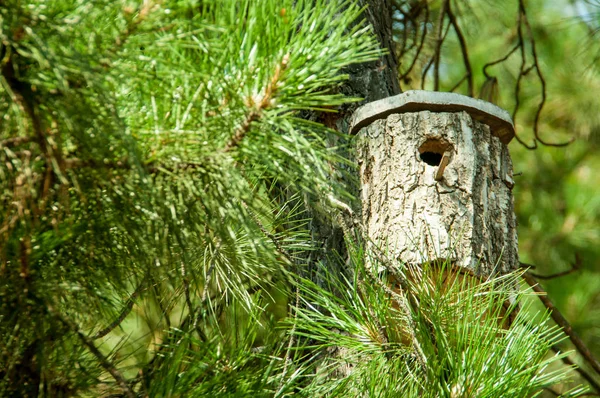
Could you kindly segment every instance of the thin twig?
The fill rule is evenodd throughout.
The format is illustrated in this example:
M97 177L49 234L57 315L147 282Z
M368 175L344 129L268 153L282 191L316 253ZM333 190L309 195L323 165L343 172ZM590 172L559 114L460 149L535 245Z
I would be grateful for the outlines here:
M516 121L517 113L520 107L520 97L519 99L521 81L524 75L523 73L525 68L526 61L526 57L524 41L522 29L522 12L520 7L519 7L517 19L517 33L518 41L517 46L520 50L521 57L521 61L520 70L516 80L514 93L515 101L515 105L512 114L512 120ZM533 145L529 145L524 142L515 131L515 139L528 150L533 150L537 148L537 142L534 138Z
M0 148L5 148L17 146L22 144L27 143L34 141L34 137L12 137L1 141L0 142Z
M548 392L557 397L561 396L561 393L560 393L549 387L544 387L543 389Z
M441 50L445 35L442 35L444 18L446 14L446 10L448 6L449 0L443 0L442 3L438 20L437 32L436 37L436 44L434 56L434 91L439 91L439 67L441 55Z
M522 275L524 279L538 295L537 296L542 303L550 312L550 314L554 321L560 326L582 356L599 376L600 374L600 363L595 358L589 349L574 330L570 324L548 297L546 291L538 284L536 279L529 272L524 272Z
M135 303L135 300L140 293L144 285L143 281L131 295L128 300L118 317L105 328L96 333L91 339L94 340L101 338L105 336L122 323L131 311Z
M196 331L200 339L205 342L207 341L207 336L198 324L198 317L195 316L196 312L191 299L190 289L190 285L188 275L185 258L181 258L181 266L180 268L186 304L188 308L189 312L189 316L193 318L193 327ZM181 247L185 247L185 246L179 234L175 234L175 237L178 243Z
M505 61L519 48L521 44L517 43L505 56L501 58L491 62L487 63L483 66L483 73L485 77L489 79L491 77L487 72L487 68L493 66L497 64Z
M403 25L402 40L401 47L398 55L400 58L404 55L406 47L407 37L406 19L406 15L403 11L402 13L403 17L403 22L402 20Z
M298 312L300 304L300 289L298 284L296 284L295 289L295 306L292 311L294 312L292 329L289 331L290 336L286 350L284 362L284 367L282 373L282 378L276 395L277 397L285 385L286 376L287 374L288 368L291 362L291 351L293 347L296 342L296 338L295 334L297 327L298 316Z
M530 274L537 279L549 280L565 276L578 271L580 269L582 261L580 256L576 254L576 262L572 263L570 269L560 272L548 275L542 275L530 272ZM521 262L521 266L527 268L531 268L532 266L528 264L522 263Z
M466 74L448 91L453 92L467 79L469 75L467 74Z
M430 59L426 66L423 70L421 76L421 89L424 89L426 80L426 76L430 68L433 64L435 59L435 53ZM443 36L442 41L443 42L449 31L452 24L448 24L446 28L446 30Z
M1 74L10 90L9 94L15 102L27 115L32 125L33 131L35 135L35 139L39 145L44 155L49 155L49 150L45 135L43 131L42 124L38 114L37 104L31 87L16 78L18 71L15 71L13 62L7 62L2 68Z
M295 285L295 305L293 308L294 316L293 314L294 321L291 329L289 333L290 336L287 347L284 362L284 366L282 374L282 379L278 388L278 392L274 395L277 397L285 385L285 378L289 365L291 362L291 351L296 341L295 331L297 327L298 311L300 304L300 289L297 282ZM291 255L282 245L278 238L268 231L263 224L250 208L245 201L242 201L242 205L248 212L263 234L269 238L280 254L284 256L284 257L290 265L295 265L296 263ZM299 270L296 268L296 274L300 276Z
M413 49L417 44L418 34L418 26L417 22L412 14L412 13L407 14L403 12L402 13L404 16L404 20L405 22L407 17L409 19L411 23L413 28L412 37L411 43L409 47L404 49L403 53L407 53ZM406 29L406 23L404 23L405 27L405 31ZM400 58L403 55L399 55ZM416 16L418 17L418 13Z
M600 392L600 384L590 375L583 369L575 364L568 356L563 356L561 359L564 364L568 366L572 367L595 389ZM556 353L560 355L563 351L558 347L554 345L550 348Z
M422 72L421 79L421 89L424 89L425 87L426 77L428 72L430 68L433 64L434 58L432 57L426 65Z
M129 386L125 378L108 358L103 355L90 338L83 333L78 326L69 319L54 309L51 305L47 304L46 308L49 313L58 320L71 331L77 335L78 337L99 362L102 367L109 373L123 390L125 394L128 398L135 398L136 396Z
M190 289L190 285L187 274L186 264L184 259L182 259L181 264L181 273L184 290L185 300L188 307L189 313L193 320L193 327L196 331L200 338L205 342L207 341L207 336L198 324L198 318L199 317L195 316L196 312L191 299Z
M156 302L159 308L162 317L164 317L167 329L171 329L171 324L169 315L170 307L167 302L167 308L163 304L163 297L160 288L158 284L150 274L149 276L150 282L156 298Z
M245 201L242 201L242 205L248 212L250 216L255 223L263 234L271 241L276 248L279 253L284 256L284 257L290 265L294 265L295 262L292 256L282 245L280 241L276 236L269 232L257 216L248 205Z
M541 84L541 96L542 96L535 115L533 128L535 139L545 146L562 147L569 145L574 141L574 138L566 142L560 143L551 143L543 140L539 134L539 122L540 116L545 104L547 95L546 82L541 70L536 49L536 43L526 12L523 0L519 0L519 7L523 17L523 21L525 24L531 43L531 50L536 72Z
M94 168L108 168L113 169L124 168L128 168L129 166L126 158L116 161L103 161L101 162L94 159L89 159L85 160L77 158L65 158L64 161L64 165L66 169L83 168L89 167Z
M403 72L399 78L400 82L401 81L410 74L416 63L422 50L424 45L425 39L428 33L427 26L429 22L429 8L427 3L425 3L425 21L423 25L423 31L420 42L412 61L408 69L404 73Z
M472 69L468 54L466 40L452 10L450 1L448 1L447 4L446 12L457 36L461 50L463 61L466 71L466 76L468 83L468 95L472 97L474 96L473 80L473 76Z

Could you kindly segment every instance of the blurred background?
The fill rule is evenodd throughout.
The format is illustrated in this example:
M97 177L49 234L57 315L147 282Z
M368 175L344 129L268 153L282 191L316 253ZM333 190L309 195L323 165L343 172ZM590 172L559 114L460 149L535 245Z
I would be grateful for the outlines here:
M459 0L450 2L395 1L394 36L403 90L420 89L451 91L492 101L513 115L518 136L509 146L516 174L514 191L517 216L521 262L534 265L536 274L547 275L573 270L568 275L539 281L552 301L572 325L596 357L600 357L600 175L600 77L598 70L600 63L600 1L543 0L517 1ZM581 366L588 368L580 356L574 353L570 357ZM439 36L443 41L438 62L435 55ZM570 342L565 341L560 349L572 349ZM544 310L539 304L535 310Z

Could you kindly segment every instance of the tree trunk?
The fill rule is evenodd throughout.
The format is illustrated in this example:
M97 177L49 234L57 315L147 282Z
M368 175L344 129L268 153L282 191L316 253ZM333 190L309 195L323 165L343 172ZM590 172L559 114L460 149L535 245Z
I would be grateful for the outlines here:
M381 46L387 53L374 62L352 65L344 72L349 75L349 79L340 89L346 96L363 98L363 102L350 104L340 108L336 114L324 114L322 121L326 126L348 135L352 116L355 110L362 104L395 95L401 92L398 79L397 66L397 61L394 56L392 36L392 5L391 0L360 0L361 6L366 6L364 15L379 40ZM328 256L335 252L343 259L347 254L343 229L339 219L333 219L313 211L311 228L313 241L320 245L321 250L313 254L311 265L310 277L319 285L322 280L320 273L314 266L318 263L326 266L329 272L334 275L341 273L352 274L354 270L341 267L339 261L328 261ZM326 358L346 358L345 350L333 346L327 353L324 364L328 362ZM353 364L348 362L345 366L338 367L336 373L340 377L348 376L352 371ZM356 185L356 180L346 181L349 190L358 197L360 188ZM346 224L352 224L358 220L345 213L341 216L346 218ZM330 137L331 145L337 146L339 137ZM360 212L360 203L351 204L355 212ZM357 169L351 169L350 173L358 174ZM352 154L344 153L345 157L352 157Z
M359 155L363 225L369 240L383 247L388 256L404 264L417 266L430 261L449 262L472 273L486 277L496 273L504 274L515 269L518 263L516 223L512 194L512 166L507 147L486 124L473 119L466 111L458 113L422 111L391 115L373 122L359 133ZM439 93L425 93L435 97Z
M349 133L350 122L353 112L362 104L395 95L401 92L398 79L397 66L397 61L394 56L392 34L392 0L360 0L360 5L366 7L363 15L372 28L378 39L381 46L387 53L374 62L352 65L344 72L349 75L349 79L340 89L346 96L363 98L363 102L350 104L342 107L334 114L324 114L321 121L327 126L345 134ZM344 256L346 252L343 231L338 221L323 217L314 212L311 228L314 242L318 242L322 249L319 253L314 253L313 264L325 259L328 254L337 253ZM359 187L352 185L354 181L348 181L348 189L358 197ZM331 145L337 146L339 137L330 137ZM354 204L355 210L360 212L360 204ZM324 262L328 267L333 267L337 264ZM343 272L346 270L336 269L331 269L332 272ZM319 276L312 274L313 279L319 280ZM356 169L349 171L356 174Z
M381 46L388 53L375 62L351 66L348 71L350 78L345 88L344 92L349 95L364 98L364 102L369 102L401 93L398 77L398 64L395 56L392 29L392 17L393 9L391 0L360 0L361 6L366 6L364 13L365 18L371 26L379 41ZM356 106L346 110L341 114L342 118L348 120Z

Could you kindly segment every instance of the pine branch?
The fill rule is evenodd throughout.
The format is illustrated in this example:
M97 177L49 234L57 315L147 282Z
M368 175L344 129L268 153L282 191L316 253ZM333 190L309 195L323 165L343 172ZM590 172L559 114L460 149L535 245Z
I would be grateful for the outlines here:
M46 304L46 308L47 312L64 325L67 329L76 334L81 341L98 361L103 368L109 373L123 390L123 391L128 398L136 398L136 394L132 391L123 375L121 373L112 362L109 361L107 357L103 355L90 338L83 333L77 325L54 309L50 304Z
M600 375L600 363L593 355L589 349L574 330L568 321L559 311L548 297L547 292L543 289L541 287L533 276L527 272L522 273L524 279L538 295L537 296L542 303L550 312L552 318L562 329L569 338L576 348L577 350L597 374Z
M271 106L273 99L277 92L277 86L289 63L290 58L290 54L288 53L282 58L281 62L276 65L275 70L270 80L264 90L262 96L256 99L251 97L246 98L246 104L250 109L250 110L245 119L236 130L234 134L224 148L223 151L228 152L237 147L249 131L252 123L259 119L263 111L267 109Z
M143 0L142 3L137 11L137 15L131 19L128 23L127 28L119 34L115 40L115 48L112 50L116 50L123 47L133 34L137 31L140 26L148 17L155 6L156 2L152 0ZM129 15L133 14L136 11L131 7L124 7L124 14Z
M407 318L410 330L410 339L416 351L416 357L423 369L426 369L427 363L427 358L425 355L417 336L417 328L413 316L413 312L410 307L409 301L406 296L401 287L398 287L399 293L386 286L376 275L369 273L370 279L374 282L390 296L402 311Z
M105 328L97 332L91 339L94 340L101 338L105 336L122 323L131 311L135 303L136 298L138 297L143 288L145 284L142 282L135 290L131 295L128 300L123 309L118 317Z

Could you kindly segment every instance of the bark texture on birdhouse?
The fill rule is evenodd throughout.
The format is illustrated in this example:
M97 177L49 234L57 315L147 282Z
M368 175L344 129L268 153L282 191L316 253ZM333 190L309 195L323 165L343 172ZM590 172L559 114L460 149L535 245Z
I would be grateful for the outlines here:
M482 276L509 272L518 266L516 222L511 191L513 186L512 164L506 144L512 137L506 135L506 130L499 134L486 123L486 117L465 111L435 112L425 110L403 113L388 113L383 118L372 120L358 132L357 153L360 169L363 225L368 238L387 252L389 256L409 264L418 265L428 261L449 259L456 265Z

